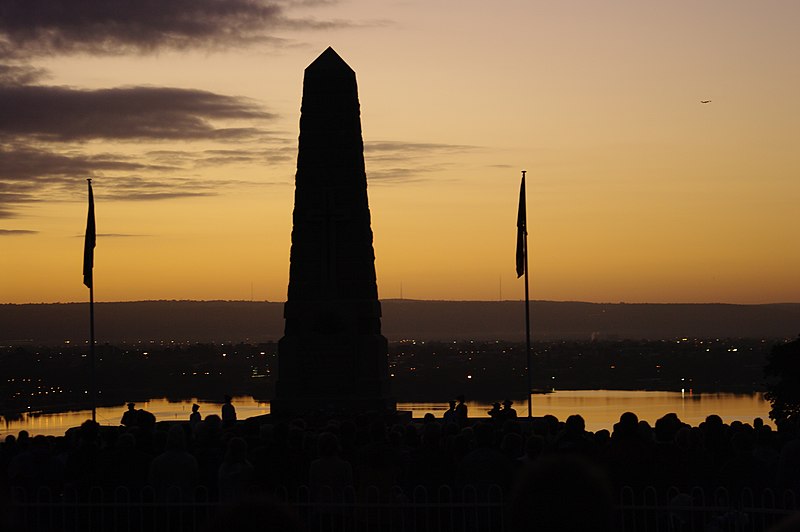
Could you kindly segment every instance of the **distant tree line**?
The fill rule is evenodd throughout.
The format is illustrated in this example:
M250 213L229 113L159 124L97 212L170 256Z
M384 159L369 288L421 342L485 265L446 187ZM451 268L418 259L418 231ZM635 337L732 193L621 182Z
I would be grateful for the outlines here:
M768 355L765 371L767 391L765 395L766 399L770 401L772 408L769 415L777 423L779 427L792 425L796 430L800 428L800 338L793 341L775 345Z
M760 339L678 339L663 341L608 340L589 342L568 341L536 342L532 349L531 373L533 389L600 389L693 390L697 392L755 392L765 390L764 368L775 341ZM225 394L253 396L264 401L272 398L277 371L277 343L252 344L157 344L99 345L96 350L97 380L101 404L119 404L158 397L218 399ZM393 395L400 401L445 401L461 393L479 401L523 397L527 385L525 344L499 341L423 342L405 341L390 343L389 362ZM58 410L85 405L90 384L87 346L65 345L57 347L14 346L0 348L0 365L5 371L0 383L0 413L12 413L32 408ZM773 358L769 369L800 378L800 372L780 370L787 364ZM800 385L788 380L770 393L780 395L782 389L800 390ZM778 402L778 409L789 409ZM791 363L798 364L796 355Z
M532 388L537 390L568 389L691 390L698 392L729 392L750 393L764 390L764 367L767 354L776 341L761 339L675 339L662 341L606 340L589 342L573 341L536 342L532 347L531 362ZM476 399L498 400L508 395L523 397L527 386L525 345L520 342L399 342L390 347L393 391L398 398L414 397L418 400L442 400L460 393Z

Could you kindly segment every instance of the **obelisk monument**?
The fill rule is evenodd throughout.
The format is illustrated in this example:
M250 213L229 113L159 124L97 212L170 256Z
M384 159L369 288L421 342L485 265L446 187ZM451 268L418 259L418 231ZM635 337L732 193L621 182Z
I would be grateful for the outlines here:
M285 333L279 344L278 380L271 410L274 415L344 414L395 411L395 403L389 392L387 341L381 334L381 309L378 298L360 119L360 111L355 73L332 48L328 48L305 69L301 112L288 293L284 311Z

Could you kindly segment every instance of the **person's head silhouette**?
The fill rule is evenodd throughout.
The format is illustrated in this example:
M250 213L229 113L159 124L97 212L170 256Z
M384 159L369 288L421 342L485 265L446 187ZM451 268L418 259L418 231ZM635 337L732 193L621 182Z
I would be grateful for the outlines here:
M611 485L607 475L593 463L581 456L569 454L554 454L539 457L523 471L510 499L509 512L509 531L516 532L543 530L550 532L576 532L583 531L604 532L612 530L613 501Z

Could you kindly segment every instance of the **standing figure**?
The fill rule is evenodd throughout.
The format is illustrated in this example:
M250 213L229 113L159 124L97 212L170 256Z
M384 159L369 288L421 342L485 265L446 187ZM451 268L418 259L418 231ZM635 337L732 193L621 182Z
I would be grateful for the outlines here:
M456 400L449 400L449 408L443 415L443 421L445 425L452 423L458 423L456 415Z
M465 403L465 399L464 395L457 396L458 403L455 410L457 423L462 427L466 426L468 421L468 408Z
M199 411L200 406L196 403L192 405L192 412L189 417L190 426L194 426L201 422L202 417Z
M138 425L138 412L135 408L135 403L131 402L127 404L128 410L124 412L120 424L129 428Z
M168 431L164 452L154 458L149 466L148 483L153 488L157 501L172 503L186 503L194 500L195 490L199 482L199 466L195 457L186 450L186 436L182 427L174 424Z
M517 418L517 414L516 410L512 407L513 401L509 399L506 399L503 404L503 408L501 412L501 416L500 417L504 420Z
M237 422L237 417L235 408L232 404L232 397L229 395L225 395L225 401L221 409L221 414L223 426L228 427L233 425Z

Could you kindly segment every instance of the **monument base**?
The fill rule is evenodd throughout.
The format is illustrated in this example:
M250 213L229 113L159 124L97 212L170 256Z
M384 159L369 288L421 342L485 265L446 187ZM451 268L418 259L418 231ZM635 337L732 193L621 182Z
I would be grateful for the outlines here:
M377 398L371 397L367 398L353 397L295 397L293 398L276 398L271 401L270 408L271 414L278 417L331 418L345 418L357 415L394 415L396 411L396 401L391 398Z
M388 370L388 344L385 337L373 331L360 331L358 325L360 316L356 311L344 312L357 305L350 302L336 313L319 311L316 307L325 309L325 305L304 303L286 304L287 334L278 343L278 377L271 410L279 415L294 415L352 416L361 414L395 412L396 402L390 393ZM312 330L308 328L297 330L293 312L307 311L311 316L307 322L326 325ZM330 327L330 323L343 323L349 325L344 327Z

